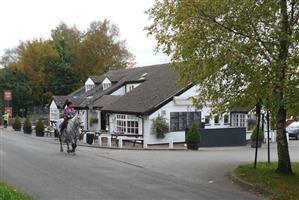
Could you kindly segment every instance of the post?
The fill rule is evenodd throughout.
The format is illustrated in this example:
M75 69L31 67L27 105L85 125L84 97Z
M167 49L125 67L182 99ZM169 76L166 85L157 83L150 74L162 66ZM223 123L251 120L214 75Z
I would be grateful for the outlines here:
M171 138L169 138L169 149L173 149L173 139Z
M267 119L266 117L267 123L267 141L268 145L267 143L268 155L268 162L270 165L270 137L269 139L270 135L270 120L269 111L268 98L267 100Z
M254 168L256 168L257 162L258 147L259 137L260 120L261 105L261 101L259 99L258 102L256 105L256 109L257 121L257 125L256 130L257 128L256 142L255 157L254 164Z
M101 147L102 145L102 139L100 135L98 137L99 146Z

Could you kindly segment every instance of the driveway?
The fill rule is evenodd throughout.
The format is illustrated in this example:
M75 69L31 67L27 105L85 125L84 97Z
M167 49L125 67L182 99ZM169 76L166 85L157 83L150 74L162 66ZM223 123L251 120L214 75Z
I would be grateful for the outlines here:
M230 182L227 175L231 168L239 163L253 161L254 150L247 147L225 148L206 148L196 152L188 151L145 151L104 149L85 147L80 146L76 156L59 153L59 145L53 142L53 139L45 138L39 139L33 136L28 136L20 132L0 130L0 157L1 178L15 186L18 190L29 193L38 199L151 199L263 199L258 196L242 190L236 185ZM294 160L299 160L297 153L299 149L298 141L294 141L291 145L291 154ZM263 161L266 157L266 152L264 148L259 152ZM277 156L273 146L272 151L273 160Z

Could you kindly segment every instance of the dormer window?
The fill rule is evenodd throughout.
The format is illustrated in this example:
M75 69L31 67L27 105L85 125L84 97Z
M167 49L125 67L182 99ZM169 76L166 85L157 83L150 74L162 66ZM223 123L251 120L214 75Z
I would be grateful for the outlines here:
M102 84L103 90L105 90L111 87L111 82L107 77L103 80Z
M89 77L85 83L85 92L89 91L90 90L95 87L95 84Z

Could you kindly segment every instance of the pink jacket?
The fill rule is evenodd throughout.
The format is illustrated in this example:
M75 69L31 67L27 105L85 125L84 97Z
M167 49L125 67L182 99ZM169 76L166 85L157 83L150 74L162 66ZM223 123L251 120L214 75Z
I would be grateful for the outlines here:
M75 112L74 108L70 107L66 107L64 110L64 119L69 119L73 117L75 113Z

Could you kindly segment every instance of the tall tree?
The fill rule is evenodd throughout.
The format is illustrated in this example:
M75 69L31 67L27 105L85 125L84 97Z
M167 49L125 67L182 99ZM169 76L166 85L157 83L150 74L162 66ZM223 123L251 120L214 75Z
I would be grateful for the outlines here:
M50 95L45 86L46 82L53 78L53 73L50 67L51 62L59 57L58 53L53 47L50 41L46 40L36 39L31 41L23 42L19 45L18 50L19 59L15 66L26 76L28 80L28 84L29 84L32 90L32 97L36 103L41 104L46 104L48 99Z
M292 173L285 131L286 110L291 102L298 101L298 86L298 50L299 39L298 34L299 4L298 0L280 0L278 5L277 0L243 1L238 0L232 1L215 0L211 1L201 0L179 1L170 0L166 1L156 0L154 7L148 11L152 23L147 29L149 34L154 35L158 42L158 49L171 56L173 61L180 64L175 67L182 75L182 81L186 83L191 81L200 85L200 94L197 103L210 102L219 107L228 107L236 103L254 105L259 98L268 98L272 101L271 110L276 120L278 151L278 166L277 171L283 173Z
M85 34L82 42L79 49L78 54L76 68L79 71L81 80L85 80L89 75L98 75L102 74L106 72L110 69L116 69L128 67L133 65L133 56L126 48L124 40L120 40L120 36L118 27L112 24L107 20L102 21L96 21L91 23L89 28Z
M59 95L64 95L68 94L78 88L78 75L75 69L75 62L80 44L81 40L81 32L75 27L69 27L64 23L62 23L55 28L52 32L51 36L54 49L58 52L59 57L55 60L51 62L51 70L53 74L53 78L46 83L46 87L54 94Z

